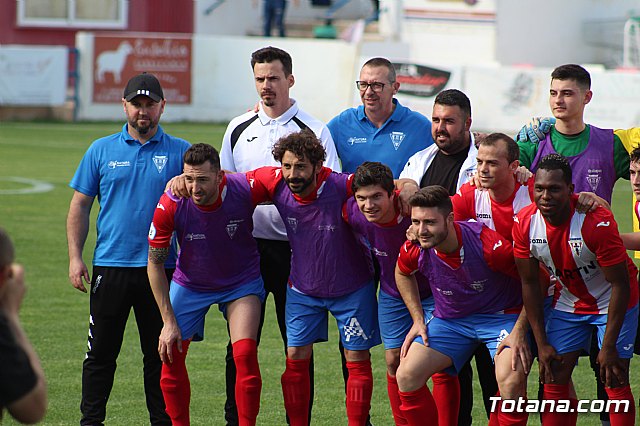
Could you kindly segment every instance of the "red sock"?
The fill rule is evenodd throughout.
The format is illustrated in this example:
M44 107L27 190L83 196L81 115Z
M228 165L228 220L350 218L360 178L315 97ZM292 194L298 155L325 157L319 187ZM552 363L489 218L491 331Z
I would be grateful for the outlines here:
M458 378L449 374L440 372L433 375L431 378L433 385L432 393L438 412L438 420L440 426L457 426L458 422L458 416L460 401L460 390Z
M438 425L438 411L433 397L426 385L416 390L408 392L399 391L400 398L402 402L401 407L402 413L409 425L418 426Z
M526 426L528 421L528 412L518 412L514 411L510 412L505 412L499 411L497 417L498 417L499 425L522 426Z
M348 422L349 426L354 426L365 425L369 414L371 400L373 387L373 380L371 364L369 359L362 361L346 362L349 375L346 386L346 407Z
M573 412L565 413L561 413L556 411L550 412L548 407L544 407L545 409L541 416L542 422L545 426L567 426L576 425L577 421L577 400L570 397L570 388L571 384L560 385L556 384L544 384L543 400L569 400L571 409L573 409Z
M297 360L286 358L286 368L281 378L285 408L290 420L290 426L308 426L308 417L310 393L310 384L309 369L310 359L303 359Z
M257 354L257 342L253 339L242 339L232 344L233 350L233 356L236 367L236 381L235 390L236 400L239 422L239 426L252 426L256 424L256 419L259 411L260 401L260 396L262 384Z
M630 385L618 388L604 388L610 401L628 401L629 407L628 411L624 413L624 404L620 404L618 413L615 411L616 406L612 405L609 412L610 422L612 426L620 426L635 425L635 402L634 397L631 391Z
M189 411L190 397L190 384L185 362L190 340L182 341L182 352L179 352L175 345L173 348L173 363L163 363L162 366L160 385L166 405L166 411L171 419L174 426L188 426L190 423Z
M387 372L387 389L391 408L394 420L396 426L401 425L403 426L408 424L402 413L400 408L401 402L399 394L399 390L397 382L395 376L390 376Z

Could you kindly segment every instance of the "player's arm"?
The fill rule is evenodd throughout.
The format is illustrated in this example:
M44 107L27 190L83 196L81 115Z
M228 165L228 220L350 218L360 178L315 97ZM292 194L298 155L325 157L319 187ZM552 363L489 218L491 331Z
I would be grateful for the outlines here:
M486 227L483 227L480 235L483 247L484 257L488 265L493 271L502 273L508 275L517 280L520 278L514 259L512 243L503 237L495 231ZM525 374L528 374L532 361L532 354L526 337L528 330L528 324L527 320L526 309L522 308L514 326L510 332L508 337L503 341L498 349L498 354L506 347L510 347L512 351L512 370L516 370L519 361L523 367Z
M70 203L69 212L67 218L67 234L69 258L69 279L72 285L77 289L83 292L88 292L83 282L90 283L90 276L86 265L83 260L82 255L84 245L88 234L91 208L95 197L86 195L76 190Z
M175 344L179 352L182 351L181 335L173 310L170 300L169 291L169 285L165 271L164 264L168 257L169 253L169 248L158 248L149 246L149 250L147 270L152 291L162 317L164 325L159 338L159 344L158 349L162 362L169 363L173 361L172 349Z
M609 266L601 266L606 280L611 284L611 295L609 303L607 323L601 349L598 355L597 361L600 367L600 376L604 381L606 387L611 387L628 384L628 364L625 364L619 357L616 347L616 343L623 323L630 297L630 287L628 266L626 261L615 265Z
M147 271L152 291L164 323L159 339L158 349L162 362L173 362L173 344L177 346L178 351L182 351L181 335L170 300L169 289L169 284L164 265L169 255L171 236L174 230L174 211L175 204L165 194L161 198L155 211L149 234L149 245Z
M401 357L405 357L414 339L418 336L422 337L424 343L427 345L427 330L424 319L424 314L420 297L418 284L414 274L418 268L419 249L412 243L408 241L400 248L400 253L395 270L395 280L400 294L413 320L413 324L404 341L401 350Z
M630 233L624 233L620 234L620 236L624 245L627 250L640 250L640 232L634 232Z

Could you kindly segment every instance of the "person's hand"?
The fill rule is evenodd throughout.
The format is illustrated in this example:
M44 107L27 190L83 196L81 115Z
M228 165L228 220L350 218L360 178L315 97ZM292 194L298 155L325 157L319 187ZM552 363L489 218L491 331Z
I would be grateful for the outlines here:
M87 285L91 282L89 274L88 269L81 257L77 259L70 259L69 268L69 279L74 288L87 294L87 289L85 286L85 281Z
M500 354L507 347L512 350L512 370L516 372L518 361L522 364L525 375L528 375L533 361L532 353L526 338L526 331L519 328L515 328L508 336L502 340L497 349L496 356Z
M405 358L411 345L416 337L421 337L423 341L425 346L428 346L427 331L427 325L423 323L425 322L419 323L414 322L411 328L407 334L401 348L401 358Z
M553 117L533 117L529 123L522 127L517 136L515 141L524 141L528 140L533 143L538 143L544 139L551 129L551 127L557 120Z
M484 190L486 189L482 187L480 178L478 173L476 172L468 181L470 185L475 187L479 190Z
M8 278L2 287L2 290L0 294L0 309L8 315L17 317L22 301L26 292L26 287L24 281L24 270L22 266L18 264L13 264L9 266L10 270Z
M558 355L554 347L548 344L540 345L539 343L538 348L538 359L540 375L540 378L543 383L551 384L555 382L555 378L553 372L552 366L553 362L558 362L563 363L563 359L562 356Z
M418 233L414 225L412 224L407 228L406 232L406 236L407 240L417 243L418 241Z
M182 343L181 334L176 322L174 320L165 322L160 334L158 350L162 363L173 363L173 353L172 349L175 344L179 353L182 352Z
M475 146L478 147L481 142L489 135L489 133L475 132L473 132L474 142Z
M410 197L416 193L419 189L419 186L414 182L409 180L403 184L398 196L398 203L400 210L401 214L406 217L409 217L411 213L411 207L408 202Z
M600 206L610 209L610 207L606 201L592 192L582 192L578 194L578 198L576 206L576 211L580 213L585 213L593 211Z
M600 377L605 386L610 388L613 387L623 386L627 384L628 373L625 365L620 358L616 348L603 346L599 352L596 361L600 369Z
M172 178L166 185L165 190L171 190L171 193L176 196L182 198L187 198L191 196L190 192L186 184L186 179L184 175L185 174L181 174Z
M521 184L525 184L533 175L533 173L525 167L523 166L518 166L514 172L517 182Z

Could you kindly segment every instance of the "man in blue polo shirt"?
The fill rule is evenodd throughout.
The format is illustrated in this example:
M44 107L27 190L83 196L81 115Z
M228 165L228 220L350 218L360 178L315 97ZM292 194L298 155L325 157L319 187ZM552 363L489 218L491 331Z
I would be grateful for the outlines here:
M148 251L147 235L157 201L163 193L167 180L182 172L183 156L190 145L187 141L167 135L158 124L166 103L160 83L154 75L143 73L130 79L124 91L122 102L127 121L120 132L94 141L85 154L70 184L75 191L71 200L67 222L67 232L69 255L69 280L75 288L86 293L85 283L90 283L90 310L88 348L84 362L82 380L81 425L102 425L106 416L106 405L113 383L117 359L122 343L125 326L131 309L133 307L139 332L144 365L144 386L151 425L170 425L159 383L162 364L158 352L158 339L163 323L152 293L146 270ZM97 241L93 258L93 273L91 278L82 257L82 253L89 229L90 212L96 195L100 206L97 222ZM169 280L175 266L175 249L165 264ZM143 423L142 419L131 419L131 423Z
M400 104L393 96L398 92L400 85L396 80L396 72L390 61L384 58L377 57L369 60L364 64L360 72L359 79L356 83L363 104L359 107L347 109L331 120L327 125L333 138L344 172L354 173L357 167L365 161L378 161L390 167L393 173L394 178L398 178L408 159L414 154L432 144L431 123L428 118Z

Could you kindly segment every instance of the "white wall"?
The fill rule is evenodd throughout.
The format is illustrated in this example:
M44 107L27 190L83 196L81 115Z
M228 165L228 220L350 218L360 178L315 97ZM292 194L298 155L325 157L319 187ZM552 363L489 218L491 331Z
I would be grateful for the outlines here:
M567 63L593 63L604 62L613 65L615 60L621 60L621 51L617 51L613 46L622 46L622 32L619 28L630 14L640 12L640 3L636 0L541 0L529 1L497 0L497 23L496 58L503 65L526 64L542 67L552 67ZM586 28L585 23L596 23Z

